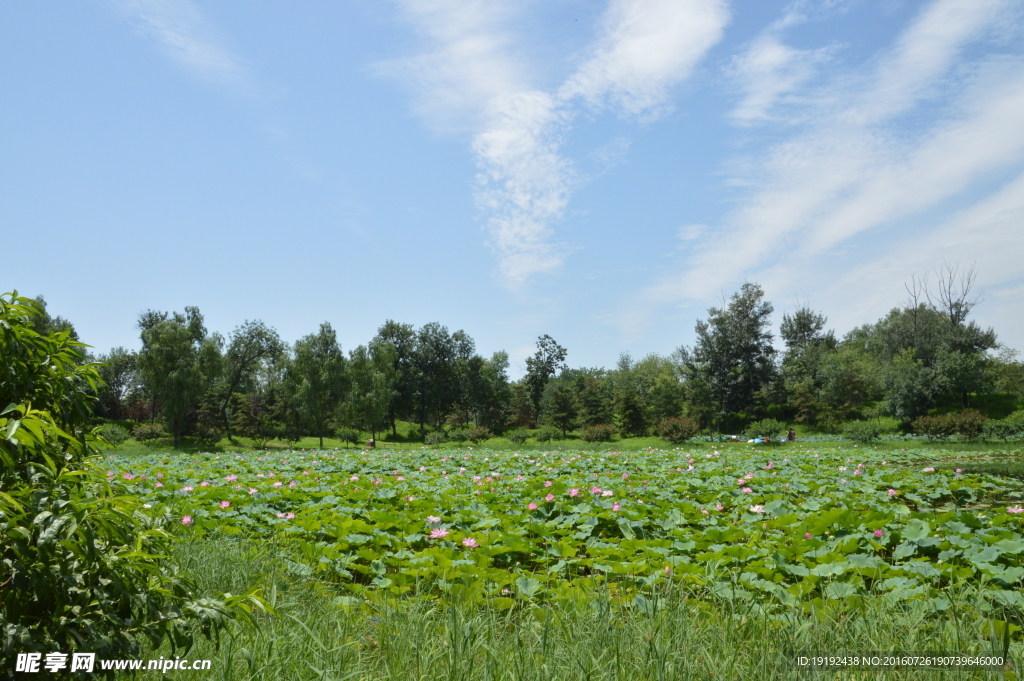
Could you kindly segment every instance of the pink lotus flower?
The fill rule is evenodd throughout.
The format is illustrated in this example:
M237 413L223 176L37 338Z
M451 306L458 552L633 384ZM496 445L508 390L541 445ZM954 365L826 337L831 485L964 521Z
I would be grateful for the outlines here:
M701 509L701 513L705 515L709 515L709 511L706 509Z
M552 481L549 480L544 482L544 487L547 488L551 487L553 485Z
M528 506L527 508L530 510L536 510L539 506L535 503L531 502Z
M716 505L716 509L720 511L724 509L724 507L722 504L718 503Z
M188 525L192 524L193 520L192 516L190 515L185 515L181 518L180 522L184 525L188 526Z
M427 516L427 522L432 524L436 524L441 522L441 518L437 516Z
M600 493L602 497L609 497L614 495L612 494L614 494L612 490L604 490Z
M221 509L226 509L230 507L230 502L225 500L226 501L221 501L219 505Z
M203 481L200 483L200 487L204 487L209 486L210 483L207 481Z
M162 472L158 472L156 475L157 478L161 478L163 477L163 473Z
M238 480L237 476L232 474L225 477L225 481L230 482L234 482Z
M350 481L352 481L354 482L359 480L359 477L354 475L350 477Z
M596 494L600 494L603 490L599 487L595 486L590 489L591 493Z
M629 476L628 473L623 473L621 477L624 480L628 479Z
M874 531L874 536L877 538L881 538L884 534L882 529L878 529Z
M579 496L579 489L577 488L571 488L569 492L569 496L571 497L575 497Z
M808 532L804 534L806 540L807 539L812 539L813 537L814 536L810 533Z
M184 492L189 492L193 491L194 488L191 486L184 486L180 489Z
M922 469L922 472L933 472L936 470L932 467L926 467Z
M554 495L549 493L550 494L546 495L545 500L549 502L554 501L555 498Z
M286 514L285 518L288 519L293 519L295 518L295 514L290 512Z
M253 495L254 495L259 491L255 488L249 488L248 490L248 494Z
M741 491L746 494L752 494L753 492L752 488L748 487L744 487Z
M893 489L890 488L887 493L888 493L889 496L894 496L898 494L897 490Z
M156 482L154 486L158 488L164 486L163 483L159 482Z
M125 473L122 477L124 478L122 479L130 480L134 479L134 475L130 473Z
M617 512L621 509L621 505L617 502L613 504L612 509L612 510Z
M107 471L107 476L110 477L114 476L114 471Z
M1024 513L1024 507L1018 506L1008 507L1006 510L1007 513L1014 514L1019 514Z
M474 548L479 547L475 539L471 537L467 537L462 540L462 546L469 548Z
M962 473L962 469L958 468L954 471L957 473Z
M298 484L297 482L293 480L294 481L289 482L289 487L293 488L297 486Z
M434 528L429 536L429 539L439 539L443 538L449 534L449 532L446 528L438 527L439 528Z
M752 505L749 509L752 513L763 514L764 512L764 507L761 505Z
M282 487L284 483L279 481L274 483L273 482L273 487L276 488L280 488Z

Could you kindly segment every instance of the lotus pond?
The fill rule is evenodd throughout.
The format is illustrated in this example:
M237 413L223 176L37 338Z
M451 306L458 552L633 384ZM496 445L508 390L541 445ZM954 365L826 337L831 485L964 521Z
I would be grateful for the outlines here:
M642 604L655 585L671 580L711 599L739 599L753 608L771 611L851 606L868 594L899 600L921 600L940 611L950 606L942 591L949 586L977 585L991 605L1021 613L1024 546L1024 482L936 468L941 452L918 449L904 452L796 445L741 450L646 450L638 452L503 452L477 449L394 451L334 450L204 454L113 455L97 461L96 475L138 499L139 512L200 542L220 532L276 543L286 551L291 572L338 584L339 602L354 604L372 596L421 597L442 594L496 608L510 608L523 601L580 599L600 587L619 603Z

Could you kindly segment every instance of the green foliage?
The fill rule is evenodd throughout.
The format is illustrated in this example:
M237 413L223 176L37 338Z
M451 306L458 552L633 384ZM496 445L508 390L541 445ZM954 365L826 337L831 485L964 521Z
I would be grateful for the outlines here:
M310 428L311 434L318 437L322 449L324 436L328 431L346 390L346 363L332 326L326 322L320 325L319 333L307 335L295 343L294 358L288 367L287 376L304 422Z
M696 328L696 344L692 350L682 349L681 356L688 380L697 380L707 389L707 396L719 415L746 411L754 406L757 394L769 384L775 375L775 350L772 344L773 336L770 330L770 317L773 311L771 303L764 300L764 292L757 284L746 283L731 297L726 309L709 308L707 321L698 321Z
M522 428L516 428L505 433L503 436L515 444L520 445L525 443L529 437L529 431Z
M680 444L685 442L696 436L700 432L700 427L696 420L685 417L669 417L661 420L657 428L657 432L658 436L674 444Z
M583 426L580 431L580 438L587 442L607 442L611 440L616 431L614 426L606 424L595 424Z
M544 393L544 397L542 401L542 413L545 424L559 428L564 438L576 423L577 409L575 396L571 383L563 378L549 383Z
M281 437L284 426L280 419L281 407L267 396L260 393L236 394L233 406L233 417L231 423L236 432L252 440L258 449L264 449L270 441Z
M105 441L110 444L115 448L122 444L129 439L130 433L124 428L116 424L106 424L99 428L98 435Z
M430 445L438 445L446 443L448 440L448 436L443 431L437 430L439 431L432 431L427 433L424 439L425 444Z
M466 442L469 438L467 429L459 428L455 428L448 431L447 436L447 441L458 443Z
M523 382L534 405L535 411L539 412L541 407L541 400L549 379L561 371L567 369L565 362L567 351L552 338L546 334L537 339L537 352L526 360L527 371Z
M158 440L167 436L166 432L162 425L155 423L143 423L135 426L132 431L132 436L136 441L144 443Z
M640 437L646 435L648 429L647 416L644 403L639 393L634 386L627 385L616 391L614 407L616 428L626 437Z
M358 445L361 441L361 437L360 432L349 428L340 428L335 433L336 438L343 442L344 442L354 445Z
M763 419L749 424L743 434L749 439L759 438L776 440L787 431L787 427L785 423L774 419Z
M83 421L100 381L96 366L82 363L81 345L66 331L41 335L32 329L32 320L41 314L34 302L11 293L0 296L0 356L6 358L0 380L0 400L8 404L0 413L0 583L4 586L0 604L0 649L6 661L23 652L93 652L105 659L138 655L140 637L157 646L167 640L175 649L190 647L196 634L212 635L219 631L235 611L234 602L191 598L192 583L161 558L167 553L172 539L161 523L145 519L140 499L120 494L85 465L95 433L85 433ZM14 678L13 665L2 670L7 678Z
M484 426L475 426L466 430L465 434L466 438L475 444L485 441L492 438L493 434L490 429Z
M843 424L841 431L842 435L847 439L857 442L864 443L870 442L878 439L883 429L881 424L874 420L865 420L863 421L851 421Z
M974 409L955 413L920 417L912 423L913 432L926 436L931 440L941 440L957 435L968 440L978 439L984 432L987 419Z
M552 441L557 439L561 436L561 432L555 428L546 426L539 429L534 436L537 442L544 443Z

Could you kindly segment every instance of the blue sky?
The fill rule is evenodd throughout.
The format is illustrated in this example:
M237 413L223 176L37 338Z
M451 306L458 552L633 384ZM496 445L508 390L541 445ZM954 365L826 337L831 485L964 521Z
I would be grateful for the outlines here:
M748 280L760 283L780 316L802 302L825 313L838 333L876 319L905 299L904 282L949 263L976 266L982 301L975 315L1010 347L1024 348L1024 1L1012 0L726 2L722 0L420 0L286 3L227 0L96 0L74 3L48 1L0 4L0 229L6 246L0 288L45 296L53 313L69 317L96 350L139 346L134 323L141 310L200 307L210 329L226 333L246 319L263 319L291 342L330 320L346 351L369 339L384 319L465 329L483 354L507 349L517 376L538 335L549 334L567 348L573 366L613 366L620 352L665 354L692 341L694 322Z

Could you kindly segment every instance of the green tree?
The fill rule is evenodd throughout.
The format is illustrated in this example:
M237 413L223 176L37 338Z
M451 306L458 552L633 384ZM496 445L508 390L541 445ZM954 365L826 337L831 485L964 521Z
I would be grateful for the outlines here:
M389 406L389 420L392 430L392 435L397 437L397 421L399 417L407 418L416 411L417 401L418 370L416 364L416 334L414 326L410 324L401 324L388 319L379 329L371 344L390 344L394 349L392 370L395 377L394 389L396 393Z
M378 432L386 428L388 424L391 403L397 393L395 389L394 358L395 348L389 343L375 345L368 349L364 346L360 346L350 353L349 365L350 369L350 391L346 406L349 422L362 430L369 431L375 440Z
M549 382L542 400L542 412L545 423L560 428L563 438L575 426L577 415L577 408L574 390L569 380L562 378L562 379Z
M98 370L104 385L100 388L99 399L107 415L111 418L117 420L123 418L122 410L126 399L131 392L137 388L139 380L138 367L138 356L136 352L120 347L114 347L109 353L96 357L99 364Z
M287 367L289 383L293 386L292 393L299 412L314 435L319 438L319 447L323 449L323 437L333 429L331 424L337 413L347 389L346 362L332 326L324 321L317 333L307 335L294 344L294 357Z
M247 321L229 333L227 348L224 357L223 377L218 387L214 400L221 424L229 439L233 440L231 426L232 422L230 410L234 396L240 392L252 393L261 365L275 361L284 351L284 346L276 331L260 321Z
M467 365L474 352L474 344L471 338L461 330L451 335L445 327L435 322L424 325L419 331L414 354L417 380L416 391L418 402L417 416L420 427L421 435L425 437L426 423L431 420L438 425L442 424L454 407L462 401Z
M540 413L542 396L549 380L559 372L568 368L565 362L567 351L552 338L546 334L539 337L537 343L537 352L532 356L527 358L526 363L527 370L524 382L528 389L534 406L535 413Z
M142 341L139 363L143 380L153 395L161 403L163 416L172 434L175 448L179 446L181 436L185 433L189 413L196 409L207 389L220 374L222 340L219 335L208 335L198 308L186 306L184 314L163 315L162 320L151 323L155 318L146 313L139 319Z
M473 416L474 425L498 429L505 425L509 417L512 403L512 392L507 373L509 362L507 353L503 351L494 353L490 359L485 359L476 354L467 361L467 378L465 395L466 407Z
M519 382L511 384L510 389L512 397L510 418L512 425L522 428L534 428L536 425L536 411L529 387L525 383Z
M613 421L613 404L612 393L608 381L598 377L595 372L591 375L580 374L577 379L577 399L579 406L579 421L582 426L593 426L602 424L611 425Z
M618 430L624 437L635 436L643 436L647 434L648 426L648 418L643 400L637 389L630 385L624 385L616 389L614 402L615 424Z
M681 348L680 353L688 381L699 381L706 389L719 418L728 414L748 411L755 407L758 393L767 387L775 375L775 350L772 344L773 336L770 330L770 317L774 307L764 299L762 287L752 283L745 283L724 308L709 308L707 321L699 320L696 326L696 343L692 350Z

